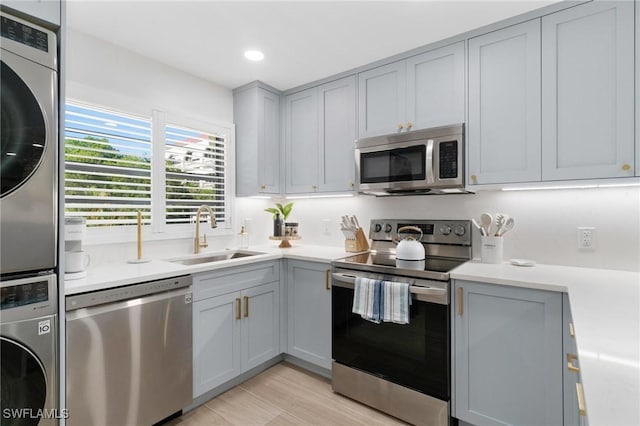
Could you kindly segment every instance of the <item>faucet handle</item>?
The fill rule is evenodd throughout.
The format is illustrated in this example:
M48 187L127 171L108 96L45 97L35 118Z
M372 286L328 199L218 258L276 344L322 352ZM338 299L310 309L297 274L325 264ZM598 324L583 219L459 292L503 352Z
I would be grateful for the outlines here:
M207 239L206 234L205 232L203 235L203 241L200 245L200 247L206 248L207 247L208 247Z

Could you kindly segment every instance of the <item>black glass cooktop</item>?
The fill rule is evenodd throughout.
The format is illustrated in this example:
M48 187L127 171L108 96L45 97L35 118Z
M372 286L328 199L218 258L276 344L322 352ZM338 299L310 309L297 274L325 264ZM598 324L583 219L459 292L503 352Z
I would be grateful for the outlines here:
M416 270L405 268L396 267L396 263L395 254L387 253L363 253L336 260L332 264L337 267L383 273L393 275L398 275L427 278L439 280L448 280L450 271L456 267L466 262L466 260L438 258L426 258L424 270Z

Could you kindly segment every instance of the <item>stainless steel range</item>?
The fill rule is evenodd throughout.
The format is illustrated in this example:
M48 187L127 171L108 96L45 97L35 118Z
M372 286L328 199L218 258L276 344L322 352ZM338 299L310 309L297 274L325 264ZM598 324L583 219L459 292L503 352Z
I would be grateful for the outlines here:
M471 222L464 220L387 220L371 220L369 237L372 241L372 251L332 261L332 382L333 390L411 423L421 425L447 425L451 423L450 410L451 379L450 358L450 284L449 271L472 258ZM412 300L409 315L409 324L382 323L378 324L366 320L352 312L356 277L408 283ZM396 246L393 240L399 229L409 226L422 230L422 238L417 229L413 231L424 247L426 256L424 269L412 269L396 266Z

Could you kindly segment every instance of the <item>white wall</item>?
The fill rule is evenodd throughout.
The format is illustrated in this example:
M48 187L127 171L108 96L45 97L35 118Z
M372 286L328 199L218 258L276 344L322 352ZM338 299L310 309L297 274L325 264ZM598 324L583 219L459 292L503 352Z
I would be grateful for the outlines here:
M515 218L517 227L505 236L504 258L529 258L541 263L640 271L640 187L611 188L531 191L513 192L487 191L466 195L390 197L380 198L361 196L350 198L296 200L290 221L298 221L302 238L298 243L339 246L343 244L343 237L339 229L340 215L356 214L364 227L372 218L461 219L479 218L482 212L504 212ZM265 244L272 229L271 216L262 210L272 205L276 200L238 199L236 204L238 223L244 218L251 218L250 232L251 244ZM591 251L577 250L577 230L579 226L595 226L596 249ZM479 233L474 230L474 257L479 257ZM330 235L324 234L323 219L330 219Z
M96 38L70 29L67 34L66 83L66 97L98 105L103 105L150 117L152 108L202 121L233 123L233 99L231 90L201 79Z

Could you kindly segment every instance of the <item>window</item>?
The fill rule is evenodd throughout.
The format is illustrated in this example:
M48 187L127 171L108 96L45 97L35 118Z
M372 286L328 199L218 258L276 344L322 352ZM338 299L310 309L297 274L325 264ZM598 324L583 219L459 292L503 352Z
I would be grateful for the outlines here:
M115 226L124 229L137 223L137 212L142 210L143 224L152 224L153 233L166 233L168 237L180 237L192 232L197 209L204 204L209 205L215 213L218 230L231 228L231 172L229 165L232 129L204 123L186 122L172 119L169 125L166 113L155 111L150 119L69 101L66 105L65 152L65 215L86 217L89 228L102 228L112 233Z
M135 224L138 210L142 210L144 216L149 217L151 206L151 126L150 120L83 106L74 104L67 104L65 114L65 214L69 216L81 216L87 218L87 226L113 226Z
M225 157L225 140L223 136L172 125L165 125L166 214L166 223L190 223L199 206L203 204L209 205L213 209L218 225L225 222L226 205L227 199L225 192L226 185L225 172L226 168Z

